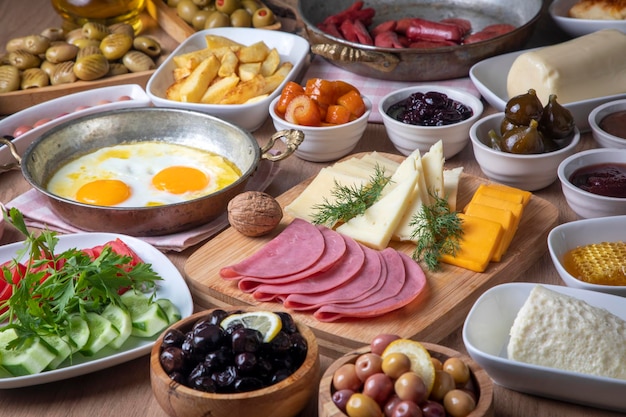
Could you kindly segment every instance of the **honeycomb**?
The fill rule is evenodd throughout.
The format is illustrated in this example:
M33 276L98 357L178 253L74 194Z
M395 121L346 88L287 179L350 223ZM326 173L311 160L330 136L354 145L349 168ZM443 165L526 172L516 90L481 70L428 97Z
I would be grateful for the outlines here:
M563 260L565 269L573 276L583 281L594 284L607 285L626 285L626 243L621 242L602 242L578 247L566 253Z

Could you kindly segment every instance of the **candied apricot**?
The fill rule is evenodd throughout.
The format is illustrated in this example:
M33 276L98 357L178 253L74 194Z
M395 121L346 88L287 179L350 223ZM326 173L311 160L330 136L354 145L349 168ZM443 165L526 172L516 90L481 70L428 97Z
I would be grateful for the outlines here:
M319 78L312 78L307 81L305 88L305 94L311 98L316 101L321 105L327 105L335 104L336 97L335 92L335 83L332 81L326 80Z
M351 113L353 115L358 118L365 113L366 107L365 103L359 92L355 90L352 90L337 99L337 104L341 105L347 108Z
M313 99L312 99L306 95L301 95L292 99L288 105L285 114L285 118L288 122L304 126L320 126L322 121L319 108Z
M286 111L288 104L294 97L305 94L304 89L300 84L292 81L288 81L285 85L282 91L279 99L275 107L275 111L280 115L284 115Z
M351 114L350 110L345 107L341 105L335 105L330 105L327 110L325 120L327 123L336 124L343 124L349 122L351 119Z

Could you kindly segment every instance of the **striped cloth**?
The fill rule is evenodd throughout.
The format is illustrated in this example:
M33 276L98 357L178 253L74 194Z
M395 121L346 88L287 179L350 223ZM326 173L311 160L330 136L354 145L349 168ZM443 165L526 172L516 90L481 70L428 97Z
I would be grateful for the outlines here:
M411 82L389 81L362 76L345 70L334 65L319 56L315 56L303 77L303 81L313 78L321 78L329 80L341 80L349 83L355 86L365 96L369 98L372 102L373 109L369 119L370 123L382 123L382 119L378 111L378 104L383 97L391 92L407 87L425 85L435 85L451 87L462 89L467 91L479 98L480 94L473 84L469 77L449 80L425 82Z

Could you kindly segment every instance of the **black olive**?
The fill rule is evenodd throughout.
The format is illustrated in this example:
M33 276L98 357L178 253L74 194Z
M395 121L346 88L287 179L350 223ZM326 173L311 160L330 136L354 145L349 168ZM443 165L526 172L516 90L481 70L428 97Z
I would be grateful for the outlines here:
M248 374L255 370L257 365L257 357L255 354L248 352L243 352L235 355L235 365L240 373Z
M277 312L276 314L281 318L282 330L290 334L299 332L296 324L292 316L289 314L285 312Z
M291 342L291 350L292 356L296 359L298 367L303 363L307 355L308 349L308 345L306 339L299 333L295 333L290 336Z
M213 393L217 392L217 389L213 380L208 376L201 376L194 378L190 379L189 386L194 389L201 391Z
M275 384L284 380L288 378L293 372L287 369L281 369L272 375L271 382L271 384Z
M236 380L233 385L235 390L238 392L245 392L259 389L263 387L263 382L259 378L251 377L243 377Z
M216 350L208 353L205 357L204 362L205 365L210 368L213 372L224 369L227 365L233 362L234 355L233 354L229 347L223 346Z
M182 371L185 367L185 359L183 351L179 348L174 346L170 346L163 349L160 354L159 359L161 365L166 373L178 372Z
M216 310L211 311L206 319L210 324L212 324L219 325L223 319L229 315L229 313L224 310L218 309L214 309Z
M224 370L217 372L212 373L211 377L215 383L218 387L227 388L234 384L235 380L237 379L239 375L235 366L227 366Z
M256 329L244 328L240 328L233 332L231 336L231 344L233 352L237 353L244 352L255 352L259 351L263 342L263 337L261 333Z
M200 326L193 330L193 337L192 342L193 346L197 352L207 353L208 352L217 349L224 344L225 334L222 328L218 325L207 323L201 326Z
M163 337L162 347L164 348L169 346L173 346L180 347L185 339L185 334L178 329L172 328L165 333Z

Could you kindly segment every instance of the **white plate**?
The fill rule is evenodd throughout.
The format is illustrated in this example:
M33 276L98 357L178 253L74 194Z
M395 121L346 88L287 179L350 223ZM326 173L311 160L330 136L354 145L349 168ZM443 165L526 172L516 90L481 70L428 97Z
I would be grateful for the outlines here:
M13 140L19 154L22 155L29 145L38 137L45 132L62 123L89 114L120 108L143 107L150 105L150 101L146 93L139 85L129 84L99 88L71 94L44 102L20 111L0 120L0 135L12 135L17 127L25 125L31 126L41 119L51 118L54 119L21 135ZM3 145L0 149L0 164L7 164L16 162L7 147ZM132 100L117 101L121 96L129 96ZM103 105L102 101L112 101ZM90 107L75 110L82 106Z
M273 98L279 95L284 85L299 76L309 51L309 43L302 37L281 31L247 28L240 28L227 27L221 28L208 29L194 33L177 47L159 67L150 78L147 84L146 90L149 97L156 106L183 108L203 112L233 123L246 130L255 131L264 123L269 114L269 105ZM293 68L283 82L267 97L252 103L237 105L225 105L194 103L185 103L166 99L166 91L174 82L174 76L173 72L176 66L173 60L175 56L207 48L205 38L207 34L222 36L244 45L250 45L256 42L262 41L270 48L276 48L281 58L281 62L289 61L293 64Z
M500 112L504 111L506 104L509 99L507 91L507 79L508 73L515 59L520 55L528 50L509 53L486 59L472 66L469 73L470 78L478 90L486 101ZM581 132L585 132L589 130L588 115L593 109L601 104L623 98L626 98L626 94L615 95L564 104L564 105L572 114L575 120L575 123Z
M496 383L506 388L526 393L584 405L626 412L626 402L623 397L626 390L626 380L587 375L514 361L507 358L507 347L509 340L509 333L516 315L537 283L509 283L496 286L488 290L477 300L467 316L463 329L463 338L467 351L476 362L481 365ZM591 305L604 308L619 317L626 320L626 305L623 298L612 295L561 286L543 285L547 288L583 300Z
M168 298L179 309L183 319L193 313L193 301L189 290L180 272L165 255L152 246L136 238L119 234L105 233L81 233L79 234L59 235L59 240L55 251L59 252L73 248L82 249L100 245L120 237L144 262L151 264L153 269L163 280L158 282L157 298ZM72 365L65 363L58 369L32 375L7 378L0 378L0 389L15 388L46 383L69 378L89 373L117 365L142 356L148 354L159 334L151 338L141 338L132 336L119 350L105 348L92 357L85 357L80 354L74 355ZM0 264L15 257L17 251L23 248L22 241L0 247Z
M626 215L616 216L593 218L569 222L559 225L550 231L547 239L549 251L553 262L562 280L567 286L606 293L626 297L626 286L601 285L584 282L569 274L561 264L565 253L577 247L594 243L626 241Z
M626 33L626 20L606 20L582 19L569 17L569 11L572 6L580 1L578 0L554 0L549 7L549 13L552 18L560 29L574 37L581 36L605 29L616 29Z

